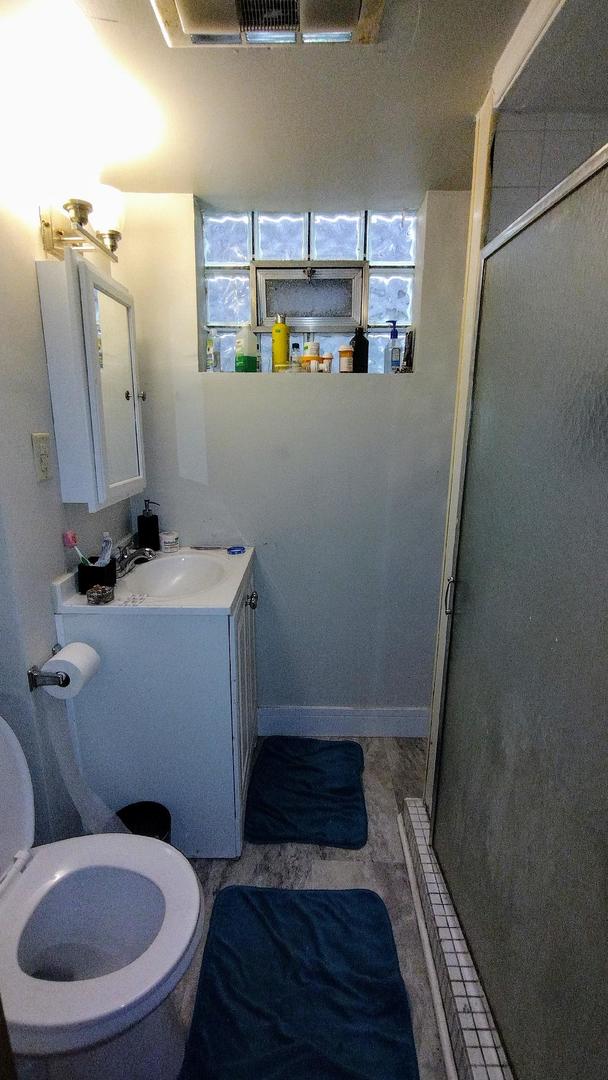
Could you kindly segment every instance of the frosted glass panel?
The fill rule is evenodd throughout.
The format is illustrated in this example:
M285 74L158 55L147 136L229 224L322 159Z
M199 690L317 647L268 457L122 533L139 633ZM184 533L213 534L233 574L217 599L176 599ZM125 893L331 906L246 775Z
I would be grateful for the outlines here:
M314 275L309 282L304 276L293 279L269 279L265 281L266 317L272 316L278 313L297 318L336 318L353 319L353 278L324 278Z
M314 213L312 217L312 258L324 260L336 259L340 260L349 259L360 260L363 256L363 214L326 214Z
M271 259L297 261L307 257L307 214L273 214L255 213L256 229L256 258L261 259Z
M371 264L381 264L414 263L415 259L415 217L399 213L370 213L368 227L368 259Z
M207 302L207 318L210 325L240 324L250 320L250 280L248 274L211 273L206 276Z
M608 793L606 781L608 674L606 643L608 520L605 507L608 436L606 400L608 169L602 170L489 257L485 269L455 587L434 845L517 1077L605 1080L608 1002L606 892Z
M411 320L411 309L413 276L412 272L404 271L370 271L369 284L369 299L368 320L370 324L383 325L389 320L395 320L400 324L409 324Z
M221 215L205 213L203 217L204 251L204 260L206 265L234 265L249 264L251 255L251 215L246 213L242 214L225 214Z

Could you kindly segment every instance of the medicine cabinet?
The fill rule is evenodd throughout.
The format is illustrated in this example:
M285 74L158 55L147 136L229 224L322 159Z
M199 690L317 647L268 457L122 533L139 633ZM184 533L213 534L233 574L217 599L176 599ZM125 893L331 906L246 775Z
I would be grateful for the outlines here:
M145 484L141 413L141 402L145 397L138 384L135 345L133 298L123 286L104 274L78 253L68 250L63 261L37 262L37 269L62 497L64 502L87 503L91 512L143 491Z

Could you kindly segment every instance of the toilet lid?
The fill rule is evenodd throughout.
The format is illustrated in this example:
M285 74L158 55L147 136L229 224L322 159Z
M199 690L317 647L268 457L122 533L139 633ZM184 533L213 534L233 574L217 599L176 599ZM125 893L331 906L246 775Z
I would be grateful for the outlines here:
M29 770L24 753L16 736L4 719L0 715L0 784L1 800L0 823L0 880L10 868L18 850L29 849L34 843L34 808L33 789Z

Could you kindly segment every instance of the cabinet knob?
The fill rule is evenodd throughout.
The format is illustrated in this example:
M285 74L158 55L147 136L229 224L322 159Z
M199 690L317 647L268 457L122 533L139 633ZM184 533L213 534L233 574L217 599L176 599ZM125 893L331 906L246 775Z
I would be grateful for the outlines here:
M131 397L131 393L130 390L127 389L125 392L124 396L127 401L130 401Z
M250 606L254 611L257 607L258 603L258 594L255 590L251 592L253 593L247 595L245 601L245 605Z
M137 397L144 403L147 399L147 395L145 391L139 391Z

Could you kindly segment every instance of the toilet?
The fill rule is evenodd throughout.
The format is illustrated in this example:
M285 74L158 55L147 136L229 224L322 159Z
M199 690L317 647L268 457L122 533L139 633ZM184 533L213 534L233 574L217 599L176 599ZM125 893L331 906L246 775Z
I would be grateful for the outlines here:
M0 716L0 993L20 1080L171 1080L179 1074L188 1032L178 1014L175 990L193 960L202 936L204 905L196 875L183 855L159 840L127 834L89 835L34 847L34 805L31 778L22 748L10 726Z

